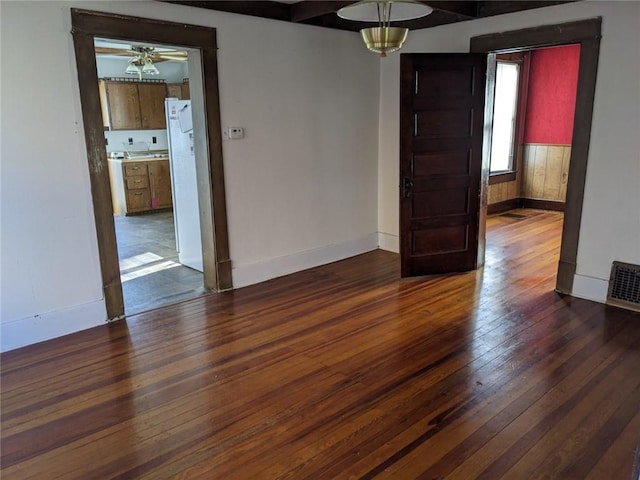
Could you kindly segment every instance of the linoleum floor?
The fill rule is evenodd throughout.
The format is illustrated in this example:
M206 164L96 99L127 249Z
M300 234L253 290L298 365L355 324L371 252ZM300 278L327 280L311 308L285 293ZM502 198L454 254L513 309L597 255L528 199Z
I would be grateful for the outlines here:
M173 213L169 211L132 216L114 216L125 308L125 313L129 315L199 296L206 293L203 287L203 273L180 264L176 247Z

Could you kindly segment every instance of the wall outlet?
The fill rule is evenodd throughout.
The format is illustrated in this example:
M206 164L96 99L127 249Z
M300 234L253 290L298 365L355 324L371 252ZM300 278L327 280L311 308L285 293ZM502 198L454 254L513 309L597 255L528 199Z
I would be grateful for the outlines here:
M152 143L155 144L157 143L157 137L153 136L155 137L152 137Z

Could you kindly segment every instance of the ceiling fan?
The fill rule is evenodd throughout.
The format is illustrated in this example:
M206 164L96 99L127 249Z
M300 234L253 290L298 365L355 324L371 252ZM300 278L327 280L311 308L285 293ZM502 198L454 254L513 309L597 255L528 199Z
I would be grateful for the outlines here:
M155 64L164 61L186 61L189 54L185 51L173 50L140 45L132 45L129 49L98 46L94 46L96 55L109 55L130 57L124 73L136 75L141 79L143 74L155 75L160 73Z

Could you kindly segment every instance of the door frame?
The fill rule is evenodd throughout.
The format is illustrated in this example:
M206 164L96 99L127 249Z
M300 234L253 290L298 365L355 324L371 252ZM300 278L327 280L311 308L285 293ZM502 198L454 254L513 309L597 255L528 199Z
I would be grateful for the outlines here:
M231 263L229 252L223 162L218 80L216 32L213 28L72 8L71 15L73 36L91 188L105 303L109 321L124 318L124 304L119 264L105 141L100 102L94 42L95 37L164 44L199 50L202 61L202 76L208 167L208 179L198 179L199 187L203 184L209 188L198 188L203 246L204 276L204 287L217 291L232 289Z
M559 262L555 290L560 293L572 294L577 257L590 138L601 33L602 17L590 19L478 36L470 38L470 53L505 53L529 50L544 47L574 44L580 44L580 55L571 151Z

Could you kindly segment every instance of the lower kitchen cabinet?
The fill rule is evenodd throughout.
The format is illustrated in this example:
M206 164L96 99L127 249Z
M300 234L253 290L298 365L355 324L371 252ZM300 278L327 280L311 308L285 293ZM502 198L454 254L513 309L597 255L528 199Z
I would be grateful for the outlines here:
M169 162L168 160L148 162L148 171L150 198L152 208L165 208L172 207L172 199L171 182Z
M140 160L135 161L116 159L109 159L109 171L112 195L113 212L117 215L126 215L168 208L172 207L172 199L170 169L168 158Z

